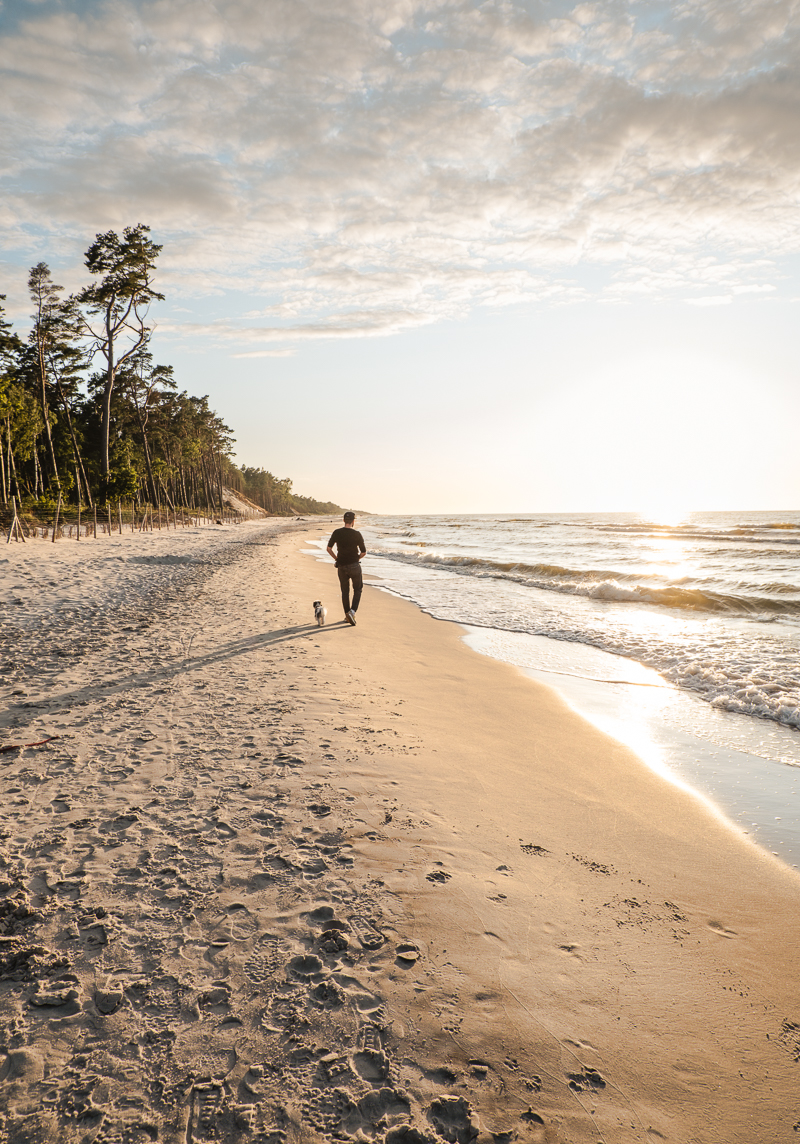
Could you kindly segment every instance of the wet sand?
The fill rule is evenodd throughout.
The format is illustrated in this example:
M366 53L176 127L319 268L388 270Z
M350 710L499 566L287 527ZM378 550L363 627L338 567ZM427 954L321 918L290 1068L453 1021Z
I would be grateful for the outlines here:
M433 620L409 604L367 587L355 630L338 621L336 573L300 552L319 524L271 523L74 543L13 545L1 554L3 707L0 746L60 736L44 746L0 753L4 816L0 837L1 1126L8 1142L280 1141L495 1142L796 1141L800 1007L797 1003L799 879L687 794L661 780L628 750L576 716L554 692L464 647L459 628ZM312 600L329 607L326 628L313 625Z

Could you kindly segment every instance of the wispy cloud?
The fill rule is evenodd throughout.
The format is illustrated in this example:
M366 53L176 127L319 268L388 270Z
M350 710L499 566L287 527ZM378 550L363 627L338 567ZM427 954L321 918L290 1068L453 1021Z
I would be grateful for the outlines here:
M292 356L296 352L292 349L283 349L279 350L263 350L234 353L230 356L237 359L244 359L268 357L287 357Z
M75 265L94 231L146 220L164 246L164 279L172 297L240 291L263 298L266 327L203 328L203 334L233 342L376 335L466 312L471 306L571 300L586 294L580 271L590 265L607 267L604 297L702 295L715 299L775 287L775 257L798 252L800 29L798 0L696 0L666 8L655 1L533 5L529 0L307 0L230 0L218 9L200 0L116 0L88 6L67 1L7 9L0 51L4 93L0 147L3 227L9 259L22 265L49 253Z

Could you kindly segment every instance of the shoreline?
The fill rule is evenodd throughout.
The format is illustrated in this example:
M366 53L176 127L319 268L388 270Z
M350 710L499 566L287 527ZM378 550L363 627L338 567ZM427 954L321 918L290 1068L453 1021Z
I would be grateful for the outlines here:
M615 739L629 746L646 765L667 781L690 790L698 799L707 801L729 824L794 870L800 865L800 807L796 801L800 782L800 738L795 731L755 717L714 710L700 698L663 681L655 672L632 660L570 643L542 656L526 654L527 645L554 641L541 637L502 633L500 644L511 644L511 653L492 648L494 632L464 625L466 644L478 652L513 664L527 675L555 689L578 714ZM579 672L603 665L616 680L600 679ZM558 661L563 669L528 666L535 659Z
M800 1016L794 986L800 968L797 876L646 769L632 753L578 717L554 691L466 647L459 631L366 584L358 625L314 626L311 602L322 598L336 620L336 573L302 553L315 524L290 522L198 537L176 533L157 551L142 544L119 569L122 604L103 604L112 564L61 568L58 642L41 642L38 622L19 637L18 654L38 656L37 688L4 718L1 739L19 742L58 732L60 741L2 756L0 775L7 812L0 849L8 903L0 978L2 1123L10 1144L127 1141L373 1141L377 1144L632 1144L641 1140L701 1144L795 1139ZM103 638L81 649L64 600L74 598L93 583ZM31 574L31 620L41 620L38 581Z
M793 869L800 869L800 806L796 800L800 783L800 735L789 727L753 716L719 711L694 693L678 687L639 661L582 643L488 626L478 626L437 614L400 591L373 566L371 575L380 588L444 623L453 623L462 630L465 644L478 653L515 667L532 679L556 690L576 713L633 750L644 764L671 783L689 788L698 799L705 800L735 828ZM387 558L372 556L377 565Z

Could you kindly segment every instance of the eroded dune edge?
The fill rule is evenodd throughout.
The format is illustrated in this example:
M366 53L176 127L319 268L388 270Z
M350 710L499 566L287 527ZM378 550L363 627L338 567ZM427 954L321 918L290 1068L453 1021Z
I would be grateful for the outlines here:
M0 1140L86 1142L375 1140L391 1144L622 1141L720 1142L797 1140L800 1007L796 1003L799 881L685 794L650 774L632 755L579 720L550 692L463 647L456 627L435 622L406 603L367 588L356 629L339 624L334 571L301 553L309 524L271 522L223 530L115 538L93 544L12 546L0 555L4 606L1 746L60 736L45 745L0 753L4 813L0 834ZM321 597L330 611L325 629L314 627L311 603Z

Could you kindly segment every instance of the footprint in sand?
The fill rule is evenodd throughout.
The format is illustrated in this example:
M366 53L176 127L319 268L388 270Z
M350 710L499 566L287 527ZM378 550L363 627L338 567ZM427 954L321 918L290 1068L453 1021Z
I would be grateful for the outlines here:
M358 1052L366 1053L378 1053L383 1054L384 1049L383 1042L383 1033L380 1026L370 1023L359 1026L357 1037Z
M443 884L450 880L451 874L442 870L430 871L426 876L426 880L432 883L436 883Z
M586 1069L580 1073L572 1073L567 1075L570 1089L576 1093L580 1093L584 1091L597 1092L605 1089L606 1083L598 1071L590 1069Z
M192 1144L219 1140L225 1108L227 1092L220 1082L194 1085L190 1097L190 1110L186 1133L187 1144Z
M610 876L617 873L616 869L613 866L595 861L585 856L572 853L571 858L592 872Z
M308 808L315 817L327 817L332 811L331 806L321 803L308 804Z
M351 927L363 948L370 950L378 949L383 944L385 939L382 933L373 925L371 921L362 915L355 915L350 920Z
M92 914L87 914L77 920L81 939L87 947L97 949L108 945L111 933L108 921L100 922L99 918L106 918L106 911L100 907Z
M795 1062L800 1062L800 1023L784 1019L778 1038L779 1041L790 1054Z
M433 1139L416 1128L407 1124L402 1124L392 1128L386 1133L385 1140L385 1144L433 1144Z
M327 1090L310 1091L302 1102L302 1117L314 1128L326 1135L337 1134L343 1121L356 1109L346 1090L335 1088Z
M401 942L396 947L396 963L402 966L409 967L416 963L422 954L420 950L413 942Z
M266 935L260 942L257 948L244 963L244 969L247 976L256 984L263 985L275 977L276 972L284 961L284 956L280 950L277 939Z
M428 1118L438 1134L451 1144L470 1144L478 1136L478 1128L472 1118L472 1107L463 1097L453 1096L443 1096L433 1101L428 1112Z
M317 947L324 956L335 959L346 953L349 947L349 940L345 933L338 929L331 928L323 931L316 940Z
M386 1080L389 1074L389 1063L384 1054L362 1053L356 1053L353 1059L354 1067L361 1079L371 1084Z
M375 1020L375 1015L382 1011L385 1000L377 994L371 992L360 982L356 978L341 974L334 974L334 980L345 992L348 996L352 1006L366 1021Z
M229 933L232 939L236 941L245 941L252 937L259 929L258 919L252 915L245 905L238 903L232 903L227 909Z
M287 966L287 975L303 981L319 980L324 974L324 968L322 962L317 956L310 954L296 956L291 959Z
M97 986L95 990L94 997L95 1004L99 1012L104 1015L109 1015L115 1012L121 1005L124 999L124 994L122 988L111 982L106 981L102 986Z
M203 1013L214 1016L227 1015L230 1011L231 987L224 982L218 981L212 984L211 988L204 991L198 996L198 1005Z
M403 1092L390 1087L383 1087L366 1094L357 1104L358 1112L363 1122L370 1127L386 1123L387 1118L397 1119L397 1117L410 1115L410 1104L409 1097Z
M328 870L328 866L324 859L318 856L314 856L303 859L299 864L299 867L302 872L304 878L309 879L316 878L322 875Z
M338 1008L343 1005L345 998L343 991L330 977L318 983L310 990L310 1001L315 1007L328 1010Z
M526 1133L529 1144L545 1144L547 1138L546 1131L546 1123L543 1116L529 1107L528 1110L520 1115L520 1119L526 1127Z

